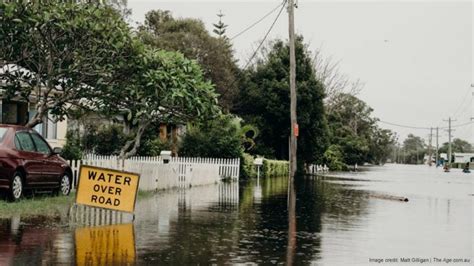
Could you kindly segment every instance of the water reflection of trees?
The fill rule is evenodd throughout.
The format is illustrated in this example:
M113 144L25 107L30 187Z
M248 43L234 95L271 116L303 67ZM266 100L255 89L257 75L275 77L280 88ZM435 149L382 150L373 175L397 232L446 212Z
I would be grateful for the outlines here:
M147 234L141 236L142 242L146 241L148 247L140 248L141 244L137 243L139 260L150 262L155 261L170 264L205 264L214 263L219 264L252 262L256 263L271 262L290 262L296 265L308 263L317 259L321 243L322 219L336 219L350 224L356 216L364 212L367 205L367 195L362 191L352 190L340 185L317 180L303 179L295 183L295 210L292 216L288 209L288 182L286 178L274 178L251 182L241 185L239 192L239 202L223 202L225 192L221 191L211 197L212 191L200 191L180 196L176 202L176 212L169 217L168 233L155 236L140 231L141 226L137 227L137 234ZM292 236L292 225L294 229L294 240Z
M349 223L354 222L353 218L361 214L367 206L367 195L363 191L347 189L341 185L328 183L313 179L300 179L295 183L296 197L296 244L293 253L292 263L296 265L308 263L317 259L321 243L319 234L322 229L323 216L330 217ZM288 252L287 245L292 243L288 233L292 226L290 213L286 207L288 200L287 196L288 188L286 178L265 180L262 184L262 188L271 187L276 189L262 193L263 197L260 206L253 206L253 212L241 212L241 220L246 224L248 232L258 232L248 237L244 235L246 245L240 245L238 249L246 249L250 255L243 261L255 261L263 258L263 262L274 260L280 262L288 261ZM247 186L243 195L252 195L247 190L255 189L255 186Z

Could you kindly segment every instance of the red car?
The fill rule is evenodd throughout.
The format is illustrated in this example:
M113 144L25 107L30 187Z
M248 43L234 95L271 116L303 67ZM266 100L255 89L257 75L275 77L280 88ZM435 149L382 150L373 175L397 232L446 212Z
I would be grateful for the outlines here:
M62 149L58 148L52 149L46 141L35 131L26 127L0 124L0 189L7 191L10 200L15 201L20 199L26 190L35 191L52 191L64 195L68 195L71 189L71 182L72 172L70 167L66 161L58 155Z

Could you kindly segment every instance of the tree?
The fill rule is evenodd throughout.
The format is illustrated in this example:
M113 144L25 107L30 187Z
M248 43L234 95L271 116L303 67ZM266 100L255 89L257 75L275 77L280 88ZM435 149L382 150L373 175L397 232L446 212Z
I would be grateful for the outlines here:
M459 138L454 138L451 145L452 149L452 152L465 153L469 153L474 152L473 146L467 141L463 140ZM448 153L449 145L449 144L450 143L446 142L440 147L439 152L442 153Z
M59 121L69 114L73 108L89 108L89 102L83 99L91 99L98 96L103 87L114 86L118 79L126 77L113 71L117 65L123 65L130 52L132 41L129 32L129 27L115 10L107 6L102 5L67 3L63 1L48 1L40 3L25 1L0 4L0 36L0 65L3 64L3 71L0 71L0 79L6 80L5 93L8 98L16 97L28 102L34 97L36 106L36 112L25 126L32 127L42 122L48 113L54 115Z
M213 24L214 28L213 32L220 38L224 38L225 36L226 28L229 26L222 22L222 18L224 15L221 10L217 15L219 18L219 19L218 23L215 23Z
M288 159L288 137L290 133L290 119L289 66L289 46L281 40L277 40L271 46L265 57L257 61L256 65L245 72L245 79L241 87L238 104L236 112L243 117L245 121L255 125L260 131L255 148L253 152L280 159ZM322 162L323 154L328 144L327 139L327 123L323 103L324 89L321 83L316 80L310 54L307 48L303 43L303 37L298 37L296 41L296 82L298 95L297 100L298 110L297 114L300 131L298 139L298 160L300 170L304 163Z
M137 44L135 60L129 64L129 73L128 80L106 94L110 96L94 103L98 109L110 116L121 116L124 124L127 140L119 153L121 158L126 158L135 154L140 146L143 133L153 123L183 123L199 119L207 119L216 115L219 111L217 104L217 96L211 83L205 80L201 69L195 61L187 59L181 53L149 49Z
M382 129L374 126L371 136L369 148L369 152L368 161L379 165L383 165L388 159L392 153L393 149L392 148L395 143L394 135L392 131L386 129Z
M197 19L186 18L174 19L169 11L154 10L147 13L145 17L145 23L139 29L139 35L145 44L149 45L155 48L181 52L186 57L197 61L202 66L205 78L210 79L215 86L216 91L219 95L219 104L226 112L232 109L237 92L238 83L237 78L239 71L234 58L231 44L227 38L216 37L212 37L206 29L203 22ZM225 27L220 32L224 35Z
M403 151L404 163L411 164L418 164L423 162L423 158L426 151L426 146L424 140L421 138L412 134L409 134L403 143Z
M113 8L117 10L121 15L124 19L128 20L132 13L132 10L129 8L127 8L128 0L107 0L103 2L105 2Z
M356 97L349 94L340 93L334 100L334 107L332 112L328 113L329 128L330 128L331 143L339 146L342 152L344 164L345 163L350 165L359 164L366 162L370 147L370 137L371 131L376 121L371 116L372 109L367 104Z
M372 116L373 109L360 99L350 94L344 93L339 93L333 100L333 106L332 111L328 113L328 119L329 123L331 144L338 146L342 154L344 163L351 165L368 162L376 164L381 164L385 163L390 152L390 146L394 141L391 131L379 128L376 124L377 119Z
M341 72L339 65L339 61L335 61L332 57L324 57L321 49L317 49L314 53L313 63L315 70L316 78L324 84L326 96L325 100L327 111L331 112L333 107L336 107L336 102L338 97L342 94L347 94L355 96L361 91L364 85L359 79L355 80L351 80L347 75Z
M218 158L240 158L242 155L243 149L241 141L240 129L240 125L233 123L231 115L223 115L214 119L200 122L193 125L189 125L186 133L181 144L179 152L181 156L205 157Z

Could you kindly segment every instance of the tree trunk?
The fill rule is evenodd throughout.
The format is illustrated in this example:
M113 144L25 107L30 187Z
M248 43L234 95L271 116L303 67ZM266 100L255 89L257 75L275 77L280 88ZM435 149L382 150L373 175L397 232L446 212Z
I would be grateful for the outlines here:
M29 128L33 128L37 125L42 123L43 122L43 118L45 114L46 109L44 105L45 104L39 103L37 105L37 112L34 117L33 117L29 120L25 126L25 127Z
M145 130L151 122L149 121L142 121L142 125L141 123L138 128L134 139L132 140L127 141L122 149L121 148L120 155L120 159L124 160L136 154L141 142L141 138ZM132 147L131 149L129 148Z

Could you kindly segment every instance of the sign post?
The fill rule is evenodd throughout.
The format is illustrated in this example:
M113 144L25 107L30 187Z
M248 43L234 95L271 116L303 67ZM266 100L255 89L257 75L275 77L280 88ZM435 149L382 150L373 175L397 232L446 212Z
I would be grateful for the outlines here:
M76 197L76 204L80 204L90 206L120 211L132 213L134 212L136 199L139 183L140 175L135 173L126 172L103 168L85 165L82 165L80 169L79 178L79 182Z

